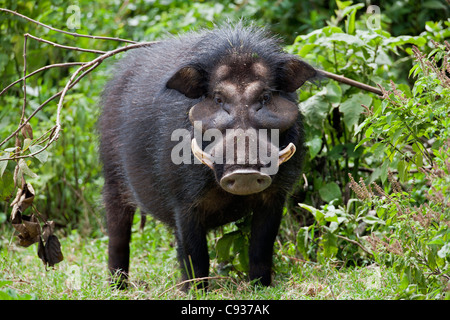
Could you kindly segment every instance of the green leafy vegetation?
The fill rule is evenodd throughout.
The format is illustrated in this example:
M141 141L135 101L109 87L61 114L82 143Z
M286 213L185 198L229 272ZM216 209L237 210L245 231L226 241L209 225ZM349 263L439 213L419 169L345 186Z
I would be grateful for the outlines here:
M79 29L68 29L68 23L75 17L64 1L0 1L0 7L10 9L55 28L73 32L141 41L151 41L243 17L269 29L284 39L285 49L321 69L382 89L382 97L326 78L305 86L299 95L305 120L307 153L304 171L286 205L282 226L274 248L275 279L273 287L256 289L245 280L248 264L249 218L231 224L209 234L209 244L212 261L211 289L206 299L449 299L450 225L449 185L450 121L449 39L450 33L449 6L442 1L383 1L379 16L369 12L365 2L315 0L310 2L288 1L176 1L96 2L79 0ZM179 274L173 236L165 226L149 218L143 231L138 231L139 215L135 216L132 247L132 287L126 292L112 291L107 282L107 243L101 199L103 180L97 153L96 121L98 114L98 98L115 59L121 58L120 54L104 62L67 93L60 113L62 130L58 139L48 149L25 159L2 160L41 151L52 136L57 114L57 99L44 106L17 135L0 146L0 299L179 299L206 298L199 292L182 293L178 289ZM121 47L119 42L85 38L76 38L46 29L11 14L0 11L0 91L23 75L24 33L64 45L106 51ZM22 183L21 176L34 187L34 204L27 209L27 214L53 220L65 260L48 270L36 256L37 246L19 247L11 223L11 205ZM62 88L79 65L51 68L27 79L25 118ZM66 49L28 38L27 43L27 74L47 65L65 62L92 61L98 54ZM18 128L22 117L23 83L19 82L0 95L0 143Z
M382 98L340 85L329 84L302 94L307 97L302 104L308 124L310 161L313 168L305 178L312 182L300 207L313 215L315 222L301 228L297 235L297 248L304 258L323 263L329 259L348 265L365 265L374 261L378 264L391 266L402 280L395 293L398 298L436 299L450 298L446 294L449 278L448 236L450 224L448 186L449 110L449 66L448 61L450 46L448 42L438 43L428 30L415 37L404 36L394 37L383 31L357 30L353 36L348 34L353 20L349 21L346 31L332 25L297 38L293 49L300 51L302 56L315 57L325 70L338 70L350 78L379 84L383 92ZM400 77L398 71L390 67L394 62L390 55L399 54L400 48L413 65L410 70L399 69L410 78ZM438 34L448 33L449 22L445 22L446 28ZM412 89L407 83L415 77ZM364 61L374 61L370 65ZM347 15L351 20L351 11ZM383 189L377 183L384 184Z

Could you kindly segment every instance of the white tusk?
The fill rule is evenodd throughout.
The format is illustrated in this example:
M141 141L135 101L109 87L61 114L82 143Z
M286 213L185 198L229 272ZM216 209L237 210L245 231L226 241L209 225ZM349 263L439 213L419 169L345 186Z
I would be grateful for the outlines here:
M285 162L289 160L294 154L296 152L296 148L294 144L293 143L289 143L289 145L285 148L283 150L279 151L279 158L278 165L280 165Z
M214 160L213 162L213 157L204 152L198 145L198 144L195 138L193 138L191 142L191 148L193 153L196 158L209 167L214 170L214 165L213 167Z

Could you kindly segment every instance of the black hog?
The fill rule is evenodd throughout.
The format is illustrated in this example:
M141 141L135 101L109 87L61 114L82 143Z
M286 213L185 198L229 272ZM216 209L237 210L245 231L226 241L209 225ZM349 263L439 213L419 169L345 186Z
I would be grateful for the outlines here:
M209 259L206 236L208 230L252 214L249 260L249 279L258 279L262 285L270 285L273 246L279 227L286 195L300 175L302 159L304 154L302 118L298 111L296 91L306 81L317 76L316 70L296 57L283 52L277 40L260 29L239 24L190 34L131 51L115 67L114 76L106 86L102 96L103 110L99 121L100 141L100 158L103 163L105 180L104 192L109 240L109 271L121 281L127 280L129 269L129 245L134 211L138 208L145 214L150 214L173 228L177 240L178 256L184 278L207 277L209 272Z

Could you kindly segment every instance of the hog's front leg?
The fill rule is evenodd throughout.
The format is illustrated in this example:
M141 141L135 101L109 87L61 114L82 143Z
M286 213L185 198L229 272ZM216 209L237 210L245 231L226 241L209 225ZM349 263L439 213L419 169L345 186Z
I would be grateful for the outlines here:
M279 230L283 209L283 205L284 201L278 201L270 206L262 206L255 208L252 219L252 223L250 243L249 254L249 274L250 280L259 279L259 283L265 286L269 286L271 282L272 259L274 242Z
M184 280L207 277L209 274L209 257L207 245L206 231L195 218L195 212L191 212L186 214L178 214L176 217L176 236L178 244L178 257ZM208 284L207 280L196 282L198 289L206 289ZM191 283L187 283L182 287L185 291L189 288Z

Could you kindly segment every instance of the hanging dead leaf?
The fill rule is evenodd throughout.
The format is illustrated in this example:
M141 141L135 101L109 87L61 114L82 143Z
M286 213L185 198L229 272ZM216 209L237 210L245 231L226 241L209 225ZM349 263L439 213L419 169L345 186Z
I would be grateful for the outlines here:
M20 173L20 169L19 165L16 165L14 171L13 179L14 183L14 187L18 186L20 183L19 179L22 179L23 174Z
M43 242L41 237L39 237L38 249L37 254L39 258L43 261L46 266L47 264L47 260L45 256L45 246Z
M48 266L52 266L62 261L63 259L63 255L61 251L61 245L58 239L55 235L51 235L48 239L45 246L45 253L47 260Z
M59 241L57 237L53 234L54 224L53 220L48 222L46 222L42 228L43 229L42 236L39 240L38 251L38 255L45 265L51 267L63 260L63 255L61 251L61 246Z
M28 123L26 123L24 127L21 128L21 132L24 137L32 140L33 138L33 133L31 125Z
M54 222L52 221L48 221L43 225L42 230L42 235L44 242L48 243L47 242L50 236L53 235L54 229Z
M19 232L18 239L19 237L19 246L27 247L39 241L39 238L41 233L39 221L37 219L34 214L30 216L22 215L18 212L17 212L12 222L13 227Z
M32 205L35 196L35 192L31 184L23 182L23 189L19 188L15 198L11 204L13 208L11 214L11 221L13 226L19 233L19 245L26 247L38 242L38 256L46 266L53 266L63 260L63 256L60 243L57 237L53 235L54 229L54 222L44 219L44 224L41 229L39 221L35 215L28 216L22 214L26 209Z
M35 192L34 189L31 184L27 183L26 183L23 188L24 189L19 188L18 190L15 198L11 205L13 208L13 213L11 214L11 218L14 219L14 215L17 211L21 213L23 213L28 207L32 205L35 196Z
M34 243L38 241L41 232L39 222L37 218L33 215L29 216L22 214L28 207L32 205L34 198L35 192L31 184L26 183L28 184L24 184L23 189L19 188L15 198L11 204L13 208L11 214L11 221L13 226L19 233L18 237L19 239L19 245L27 247Z

